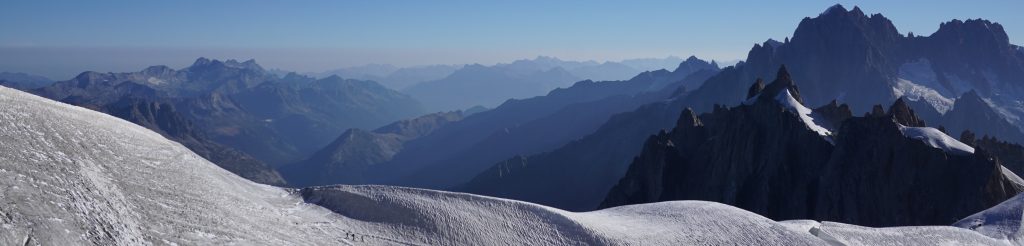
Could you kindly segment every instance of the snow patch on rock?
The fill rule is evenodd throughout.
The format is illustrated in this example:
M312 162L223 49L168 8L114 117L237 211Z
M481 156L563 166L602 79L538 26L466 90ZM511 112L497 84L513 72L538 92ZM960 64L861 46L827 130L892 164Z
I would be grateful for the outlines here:
M159 85L167 83L163 80L159 78L153 77L149 77L147 80L148 83L154 85Z
M814 112L803 105L793 97L789 90L783 90L774 99L790 111L796 114L806 124L808 128L816 132L821 136L830 137L832 132L816 123L814 118L810 115Z

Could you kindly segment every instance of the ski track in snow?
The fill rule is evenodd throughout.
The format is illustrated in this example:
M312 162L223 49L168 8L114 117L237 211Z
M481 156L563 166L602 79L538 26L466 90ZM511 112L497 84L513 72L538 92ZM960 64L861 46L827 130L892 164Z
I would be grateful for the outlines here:
M638 244L645 245L822 245L832 242L867 245L908 244L1008 245L1011 241L991 238L970 230L947 226L929 227L867 228L828 222L801 221L777 222L744 210L718 203L698 201L676 201L618 207L592 212L574 213L525 202L458 193L384 186L336 186L311 188L300 191L252 183L220 168L154 132L110 116L0 87L0 245L130 245L151 244L174 245L407 245L411 244L462 245Z

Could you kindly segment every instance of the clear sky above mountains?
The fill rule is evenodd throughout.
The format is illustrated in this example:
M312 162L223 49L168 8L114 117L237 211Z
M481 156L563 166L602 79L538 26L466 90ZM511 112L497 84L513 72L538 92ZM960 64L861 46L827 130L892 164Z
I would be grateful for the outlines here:
M183 68L199 56L218 58L255 59L265 66L301 71L320 71L339 67L373 63L389 63L401 66L446 63L493 63L544 55L577 60L618 60L628 58L696 55L703 58L723 60L742 59L752 44L771 38L781 39L790 35L803 17L816 15L835 3L827 1L381 1L14 1L3 2L0 16L0 71L29 72L63 80L84 70L113 71L132 71L157 63ZM867 0L838 2L849 8L860 6L866 13L881 13L893 20L902 33L931 34L943 22L955 18L983 18L1002 23L1014 44L1024 43L1024 0L958 1L897 1Z

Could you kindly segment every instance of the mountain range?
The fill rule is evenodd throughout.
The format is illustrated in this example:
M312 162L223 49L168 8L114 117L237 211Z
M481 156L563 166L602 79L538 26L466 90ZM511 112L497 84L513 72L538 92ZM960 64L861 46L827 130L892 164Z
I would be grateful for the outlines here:
M315 79L294 74L278 77L265 70L253 60L242 62L231 60L223 61L198 58L192 66L177 70L164 66L153 66L138 72L126 73L109 73L85 72L71 80L55 82L47 86L29 90L34 94L108 113L147 127L163 134L227 169L259 182L283 185L283 180L273 167L301 159L327 144L346 129L356 127L371 127L422 113L418 102L398 92L388 89L373 82L342 79L336 76L320 79Z
M0 119L0 159L3 164L0 186L9 187L0 198L4 233L0 233L0 243L24 245L49 244L409 244L725 244L789 245L860 244L942 244L1011 245L1006 236L1019 234L1019 215L1015 225L1010 215L1019 205L1018 198L957 222L964 229L950 226L871 228L832 222L800 221L774 221L725 204L697 201L683 201L627 206L586 213L574 213L534 204L465 194L385 186L337 186L308 188L297 190L258 185L219 168L185 148L141 126L114 117L0 87Z
M539 56L533 59L526 59L514 61L513 63L536 63L547 69L558 67L564 68L576 77L600 81L607 80L625 80L641 72L672 68L681 63L684 59L674 56L662 58L646 58L628 59L620 61L609 61L601 63L594 61L569 61L547 56ZM428 65L405 67L399 67L389 64L367 64L363 65L342 68L316 73L307 73L306 75L318 78L336 75L341 77L362 80L371 80L396 90L403 90L417 83L442 79L467 65ZM282 76L290 72L280 70L273 70L278 74ZM500 63L494 66L504 66Z
M608 191L627 171L629 164L643 148L645 137L674 127L682 109L691 108L697 115L744 103L751 83L759 78L772 78L782 64L788 67L793 81L800 83L803 105L818 106L836 103L847 105L853 116L873 111L874 105L890 105L900 98L930 121L929 125L937 128L958 131L969 130L978 135L996 136L1005 141L1018 141L1019 129L1011 105L1003 103L1008 93L986 94L979 89L955 91L962 94L974 90L978 97L963 96L960 105L931 88L938 85L907 74L912 71L923 71L936 77L969 77L965 74L991 70L1001 80L993 84L1008 88L1017 86L1020 76L1014 75L1021 57L1018 46L1008 44L1001 26L984 20L954 21L941 25L940 30L928 37L899 34L890 21L880 14L866 15L858 8L848 10L839 4L818 16L803 19L792 37L782 41L770 40L752 47L745 61L724 69L684 95L661 100L612 117L593 133L560 147L537 154L516 156L498 162L463 186L465 192L529 201L575 211L596 209ZM945 51L965 56L986 56L959 60L944 56ZM943 44L941 49L921 48L938 44ZM923 57L931 60L927 66L920 65ZM966 83L962 85L981 85L982 75L977 82ZM960 53L972 49L972 54Z
M632 110L638 106L685 90L682 86L686 84L698 84L716 72L718 68L704 61L694 58L680 64L675 71L660 70L642 73L627 81L614 81L596 82L588 80L578 82L567 88L556 89L546 95L520 100L509 100L496 108L470 115L432 130L429 134L413 139L405 138L401 145L401 151L393 154L376 153L375 156L392 156L383 162L374 161L372 167L363 174L352 174L307 184L311 179L296 181L307 185L380 183L435 188L447 188L459 185L485 169L491 164L513 155L535 153L562 145L591 132L612 115ZM342 151L330 146L320 153L336 152L324 155L343 156ZM280 167L282 172L291 173L301 165ZM346 142L351 136L343 135L335 143ZM374 143L356 149L373 149ZM357 179L347 178L357 175ZM396 148L383 148L391 151Z
M0 244L300 244L433 244L616 245L624 244L877 245L1021 245L1024 208L1024 131L1024 48L1011 43L1001 24L979 19L948 21L929 36L900 33L887 17L834 5L815 17L803 18L790 38L754 44L744 61L727 67L695 57L627 60L617 62L567 61L545 56L495 65L443 65L400 68L382 63L334 70L313 76L265 69L254 61L199 59L181 70L159 65L128 73L86 72L62 82L25 74L0 72L0 174L0 228Z
M608 207L671 200L696 200L715 201L736 206L777 220L798 219L828 220L868 226L927 225L948 224L1002 202L1024 191L1024 180L1003 166L997 157L980 147L968 145L935 128L928 127L901 98L885 111L879 107L862 117L854 117L848 106L832 103L813 110L803 106L802 94L784 68L776 80L768 84L755 84L748 93L748 101L736 107L728 108L720 107L699 117L691 110L685 109L673 129L649 138L623 178L611 190L600 207Z

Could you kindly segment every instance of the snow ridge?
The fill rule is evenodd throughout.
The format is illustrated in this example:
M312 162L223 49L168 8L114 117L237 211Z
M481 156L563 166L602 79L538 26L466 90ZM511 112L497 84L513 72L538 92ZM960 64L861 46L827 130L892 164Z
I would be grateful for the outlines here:
M932 127L908 127L901 124L900 123L899 128L903 135L909 138L920 140L926 144L934 148L941 149L948 153L956 155L969 155L974 153L975 149L972 147L963 143Z

